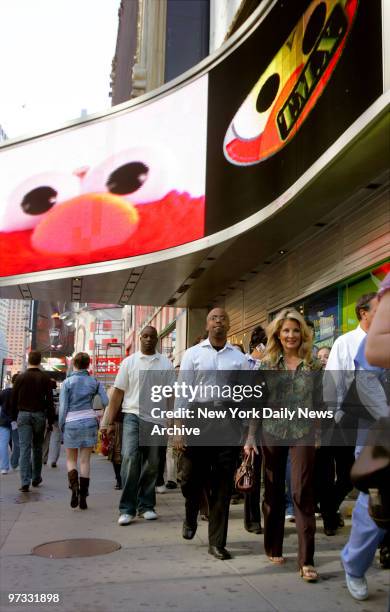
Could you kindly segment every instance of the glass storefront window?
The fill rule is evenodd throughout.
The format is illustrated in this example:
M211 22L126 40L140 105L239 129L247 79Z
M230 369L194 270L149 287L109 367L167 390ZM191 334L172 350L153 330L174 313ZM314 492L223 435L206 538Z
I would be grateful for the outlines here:
M355 312L355 303L362 295L373 292L377 292L381 281L390 270L390 265L388 262L374 268L364 275L347 281L342 288L342 323L343 321L342 332L344 333L353 329L357 326L358 322Z
M161 352L169 359L173 359L176 343L176 329L174 329L162 337L161 338Z
M336 288L326 292L310 297L299 303L293 306L306 318L313 322L315 335L314 338L314 345L318 348L325 346L331 347L334 341L339 334L338 289Z

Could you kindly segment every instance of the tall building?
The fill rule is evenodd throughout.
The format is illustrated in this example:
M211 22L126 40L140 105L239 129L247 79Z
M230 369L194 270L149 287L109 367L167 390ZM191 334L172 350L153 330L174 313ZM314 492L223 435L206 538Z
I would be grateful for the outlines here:
M7 307L9 300L5 299L0 299L0 368L3 363L3 359L7 358L8 351L7 338L7 319L8 307Z
M0 299L0 327L1 359L13 360L4 369L4 378L11 376L15 373L24 369L26 362L26 354L30 345L30 324L31 300Z
M122 0L119 9L119 23L117 41L111 77L112 97L112 104L115 105L153 90L184 73L220 47L226 39L236 31L262 2L262 0L175 0Z

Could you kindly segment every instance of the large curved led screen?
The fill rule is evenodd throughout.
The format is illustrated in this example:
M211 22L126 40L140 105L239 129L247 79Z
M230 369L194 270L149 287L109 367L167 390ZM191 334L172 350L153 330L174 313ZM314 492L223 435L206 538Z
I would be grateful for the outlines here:
M61 268L115 260L156 252L195 241L224 229L263 209L287 190L383 92L381 10L381 0L285 0L276 3L234 50L225 53L201 76L153 99L124 110L38 138L4 147L0 152L0 275L7 276L56 269L61 277Z
M0 229L1 275L5 276L125 258L169 248L204 237L207 92L207 75L188 85L139 108L68 129L5 149L0 155L1 172L0 191Z

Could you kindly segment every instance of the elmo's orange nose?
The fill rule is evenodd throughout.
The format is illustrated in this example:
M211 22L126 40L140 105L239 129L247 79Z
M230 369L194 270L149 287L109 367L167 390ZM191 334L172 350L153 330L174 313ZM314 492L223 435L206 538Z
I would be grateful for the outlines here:
M117 195L92 193L79 196L57 206L49 211L34 231L31 239L34 249L44 254L83 254L101 249L115 247L127 241L136 230L139 220L138 212L134 206Z

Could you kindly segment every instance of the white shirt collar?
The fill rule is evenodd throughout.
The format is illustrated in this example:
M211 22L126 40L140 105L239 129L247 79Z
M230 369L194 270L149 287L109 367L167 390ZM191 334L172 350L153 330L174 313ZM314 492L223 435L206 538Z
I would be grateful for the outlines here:
M358 333L361 337L366 336L366 333L361 326L360 323L359 323L357 327L355 329L356 333Z
M139 358L152 358L149 360L158 359L160 356L160 354L157 350L153 355L149 355L143 354L140 350L139 352Z
M209 339L210 338L207 338L200 343L200 346L206 346L211 348L214 350L216 350L212 345ZM225 346L218 351L216 352L220 352L226 349L230 349L235 350L233 346L228 342L226 342Z

